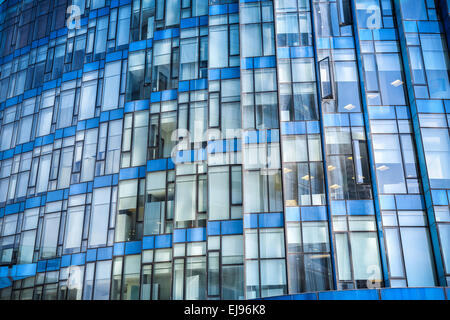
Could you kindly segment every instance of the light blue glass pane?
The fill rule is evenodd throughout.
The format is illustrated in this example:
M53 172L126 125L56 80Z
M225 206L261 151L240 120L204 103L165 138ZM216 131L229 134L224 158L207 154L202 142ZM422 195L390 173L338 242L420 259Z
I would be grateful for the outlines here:
M440 242L443 255L443 257L446 273L450 273L450 225L448 224L440 224L439 227Z
M408 285L412 287L431 286L435 286L435 280L434 265L432 256L430 240L426 228L402 228L400 229L403 246L404 258Z

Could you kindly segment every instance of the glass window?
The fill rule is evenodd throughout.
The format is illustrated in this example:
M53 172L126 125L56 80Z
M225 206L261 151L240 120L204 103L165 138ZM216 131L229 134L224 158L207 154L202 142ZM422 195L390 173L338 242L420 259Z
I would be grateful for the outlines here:
M244 282L243 276L244 277L243 265L222 265L222 299L229 300L240 300L244 299L244 290L243 286Z
M278 46L284 47L285 46L300 46L299 34L299 30L297 13L287 13L285 14L278 14L276 19L277 33L277 40Z
M245 268L246 268L245 272L246 276L245 275L246 283L246 295L247 299L249 299L256 298L260 296L259 291L259 270L258 261L252 260L248 260L245 264Z
M389 263L389 269L391 277L404 277L404 267L403 263L401 246L399 233L398 233L397 229L386 228L384 231L386 242L387 252Z
M21 119L18 134L17 144L22 144L27 142L30 141L31 132L33 123L33 116L31 115L32 116L22 117ZM7 142L8 140L7 135L5 135L5 141ZM2 137L2 144L3 146L3 135ZM4 147L2 146L2 151Z
M152 72L153 86L153 91L159 91L169 89L171 86L171 62L172 42L170 38L165 40L155 41L153 44L154 47L153 52L153 68Z
M402 147L406 177L408 178L412 178L417 177L417 173L415 157L415 152L413 143L411 135L406 135L406 134L400 136Z
M435 275L434 266L431 249L431 245L428 233L425 228L401 228L400 230L402 242L404 244L408 244L403 246L404 258L407 278L408 280L408 285L412 287L423 287L436 285L435 280Z
M16 214L12 215L9 215L5 216L4 220L3 231L2 235L5 236L11 235L16 233L17 223L18 215Z
M154 26L155 4L155 0L143 0L142 3L142 16L141 21L142 19L141 25L142 23L141 30L141 39L149 39L153 38Z
M239 101L240 95L239 97L240 89L240 80L238 79L229 79L227 80L222 80L221 83L221 101L224 102ZM227 113L224 113L225 116L227 116Z
M307 150L306 139L306 135L298 135L294 136L287 136L283 137L283 162L293 162L308 161L308 153L304 151Z
M244 211L248 213L255 212L264 212L268 210L266 202L267 196L267 186L265 176L261 175L259 171L246 171L244 174Z
M240 23L245 24L253 23L257 23L261 21L260 7L259 3L246 3L241 5L240 12Z
M421 47L412 47L412 46L408 48L409 52L411 68L414 84L426 84L426 83L422 54L420 48Z
M105 52L106 48L107 38L108 18L108 16L104 17L98 18L97 22L96 31L95 44L95 48L94 53L97 54Z
M222 103L221 106L222 110L222 114L223 116L221 120L222 124L221 125L222 130L226 137L230 136L228 130L231 129L237 129L241 128L241 114L240 103Z
M372 136L374 149L378 183L382 193L406 193L406 187L399 141L397 135L379 135L375 134Z
M88 263L87 265L86 263L86 268L84 280L83 291L83 300L91 300L92 298L92 293L94 278L94 273L95 263Z
M331 289L332 279L331 259L329 255L320 254L320 255L309 254L305 255L297 254L291 254L288 256L288 260L290 291L291 293L308 292L322 291Z
M32 208L34 209L29 209L25 210L24 214L22 230L28 230L36 228L37 226L39 214L39 208Z
M119 10L119 16L117 32L117 45L118 47L129 43L129 35L131 15L131 6L126 6L124 7L120 7Z
M227 26L215 26L209 28L209 46L208 44L209 52L209 68L219 68L228 67L228 30Z
M105 0L92 0L92 9L97 9L105 6Z
M57 128L63 128L71 126L72 124L73 109L75 100L75 91L74 89L72 90L68 90L61 92L60 108L58 120Z
M426 5L424 0L401 0L400 3L402 11L403 19L410 20L428 20L427 14Z
M308 82L315 81L315 74L313 61L310 59L293 59L291 60L292 66L292 81L295 82Z
M282 295L286 293L286 280L285 259L269 259L267 260L260 260L261 270L261 297L275 296Z
M140 255L125 256L124 271L123 277L122 296L122 300L139 300L140 282Z
M229 193L229 171L228 167L224 166L225 167L210 167L208 171L208 183L209 189L208 193L209 195L208 199L209 203L209 220L224 220L229 218L229 208L230 204Z
M334 76L336 81L336 86L338 98L338 112L355 112L360 111L359 80L358 80L356 64L355 62L335 62L335 72Z
M127 100L139 100L144 97L143 92L143 88L145 73L145 51L141 50L142 51L133 52L129 54L128 64L127 83Z
M378 81L378 77L377 68L374 55L370 54L371 55L367 54L368 55L363 55L363 60L365 76L365 86L367 91L379 91Z
M50 170L51 158L52 158L51 154L43 156L40 159L38 175L37 176L36 192L38 193L47 191L48 182Z
M420 37L422 48L422 50L430 94L430 97L436 99L450 99L450 88L448 72L448 54L446 50L445 40L444 40L442 35L438 34L428 34L420 33Z
M278 128L279 125L278 120L278 109L277 98L275 93L260 93L255 95L256 128L259 129Z
M440 129L424 128L421 130L423 138L423 143L425 151L425 155L427 162L428 175L430 180L430 184L432 188L447 188L450 184L450 166L448 165L450 162L450 142L449 131L446 129Z
M263 37L263 55L266 56L275 55L274 31L274 27L272 23L265 23L262 25Z
M108 134L107 153L106 159L105 174L119 173L120 157L120 152L122 136L122 120L117 120L115 121L110 121L109 124Z
M33 261L33 255L35 246L36 230L32 230L32 231L23 232L21 235L20 245L19 250L18 263L22 264L26 264L34 262Z
M230 51L229 52L230 55L239 55L240 51L239 40L239 25L235 24L231 25L229 25L229 34L230 34L229 39L230 43L229 46ZM236 63L231 61L229 62L233 65L230 65L235 67ZM204 59L202 60L208 60L206 59L208 58ZM206 42L206 46L208 45Z
M242 170L241 166L233 166L231 170L231 201L233 205L240 204L242 204Z
M141 290L141 294L140 299L143 300L150 300L151 290L152 267L152 266L153 265L144 265L142 268L142 273Z
M175 197L176 201L175 212L175 218L177 222L190 221L195 220L196 208L196 181L195 176L181 176L176 179Z
M170 26L179 24L180 20L180 0L166 0L165 3L166 1L165 9L166 7L165 20L166 26Z
M222 258L222 263L227 264L242 263L243 253L243 235L232 235L230 236L223 236L222 241L222 246L221 250Z
M160 172L153 172L147 174L147 201L145 209L144 224L144 234L146 235L163 233L165 228L165 211L166 189L166 174L165 170Z
M171 289L172 285L171 282L172 274L172 270L171 263L154 263L154 273L152 287L152 300L169 300L171 297Z
M7 197L8 191L9 182L9 178L5 178L5 179L0 180L0 202L5 202Z
M284 12L297 11L297 1L295 0L276 0L275 3L276 8L277 12Z
M440 242L443 255L444 264L446 269L446 273L450 273L450 225L448 224L439 224L438 229L439 227Z
M328 226L326 222L302 222L303 247L303 252L324 252L329 251L328 230Z
M120 89L121 65L121 61L116 61L109 63L105 64L104 86L103 91L103 98L102 111L111 110L117 108Z
M114 259L112 271L112 275L111 294L111 300L120 300L121 288L122 280L123 258L124 257L119 257Z
M268 68L264 69L257 69L253 72L255 72L255 92L268 91L275 91L277 87L276 82L276 74L275 69L271 68Z
M95 278L95 284L94 291L93 300L108 300L109 298L111 271L112 262L110 259L106 261L100 261L96 263Z
M275 229L260 229L260 235L259 233L260 241L260 258L280 258L285 256L284 241L284 234L283 229L273 228Z
M207 15L208 13L208 1L206 0L192 0L192 16L198 16Z
M352 280L351 270L350 263L350 256L348 244L348 234L340 233L335 234L336 248L336 254L338 274L338 279L342 281L343 280Z
M204 140L204 135L206 131L207 127L207 102L194 102L190 104L190 109L189 126L191 137L191 142L199 142Z
M241 57L254 57L262 55L262 50L261 46L262 42L261 35L261 29L260 24L242 24L241 27ZM259 6L258 11L259 13Z
M53 109L51 106L50 108L42 109L41 110L39 114L39 120L38 125L37 132L36 136L42 136L47 135L50 133L53 114ZM10 137L9 140L10 142Z
M180 63L181 67L180 74L180 80L187 80L194 79L198 78L198 74L199 42L198 38L191 38L189 39L182 39L180 43Z
M94 117L95 113L96 98L97 88L97 80L90 80L92 81L83 82L81 89L81 94L79 112L79 119L77 120L82 120Z
M247 229L249 230L245 230L245 258L248 259L254 259L258 258L259 255L258 250L258 237L257 230L255 229Z
M1 151L9 149L11 146L13 131L14 127L14 123L9 123L11 124L4 125L2 126L1 145ZM51 108L49 108L50 110L51 112Z
M5 124L11 122L15 120L16 114L16 110L17 110L16 106L14 106L9 108L8 108L5 110L3 123ZM29 114L33 112L35 110L27 110L29 107L27 102L24 102L22 105L22 116L28 115ZM26 58L28 56L27 54Z
M134 127L133 136L132 159L132 166L140 166L146 163L147 152L148 132L148 119L149 115L147 111L139 112L134 114Z
M119 183L119 196L118 209L116 221L116 228L115 235L116 241L129 241L134 239L136 235L135 233L136 221L137 204L138 186L138 182L137 178L132 180L124 180Z
M185 299L190 300L201 300L206 299L206 289L205 291L206 283L206 257L197 257L193 258L186 258L186 273L185 277L186 281L186 292Z
M95 246L106 245L107 239L108 224L109 220L110 208L110 198L111 188L96 188L93 192L92 209L90 225L89 242L89 246Z
M67 212L64 247L66 249L76 249L80 247L83 227L84 213L84 206L80 206L78 207L73 207L69 208Z
M96 128L85 131L84 149L83 152L81 176L81 181L87 181L92 180L94 176L94 172L96 157L97 145L97 141L98 129Z
M351 247L353 266L354 278L356 281L361 280L373 279L374 280L381 280L381 273L377 237L376 233L358 232L354 232L350 234Z
M43 225L41 245L40 252L40 259L46 259L54 257L56 254L57 244L58 238L58 234L60 219L60 213L53 213L51 214L46 214L44 217L44 221Z
M300 38L300 44L303 46L311 46L312 44L312 32L311 27L310 14L307 12L302 12L304 13L299 13L299 18Z
M350 0L338 0L337 3L338 11L339 23L341 26L348 25L352 23L352 14Z
M340 128L326 128L325 137L326 135L326 153L330 155L333 154L351 154L352 152L351 137L349 128L342 127Z
M58 189L61 189L69 187L70 183L71 173L72 169L73 153L73 147L68 147L62 149L61 159L59 165L60 165L59 169L58 182Z
M327 58L319 62L320 77L321 87L321 91L322 99L329 99L333 97L333 91L332 84L329 58Z
M177 127L176 125L177 119L176 112L161 113L160 128L160 143L162 151L162 157L167 158L172 156L172 153L177 142L173 140L172 136Z
M377 54L376 58L379 74L379 81L381 94L383 105L404 105L405 103L404 88L400 60L398 54L395 53L391 54Z

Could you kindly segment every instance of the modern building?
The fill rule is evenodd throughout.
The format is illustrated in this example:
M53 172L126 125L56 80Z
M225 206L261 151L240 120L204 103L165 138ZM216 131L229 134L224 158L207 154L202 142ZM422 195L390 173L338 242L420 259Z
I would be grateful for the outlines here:
M450 88L449 75L450 1L441 0L158 0L5 0L0 6L0 299L145 299L369 299L450 299Z

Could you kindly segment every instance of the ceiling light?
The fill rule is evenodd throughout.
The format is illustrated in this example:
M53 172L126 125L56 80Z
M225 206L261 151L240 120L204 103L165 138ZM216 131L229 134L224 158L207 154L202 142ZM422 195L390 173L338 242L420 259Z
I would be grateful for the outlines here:
M286 206L293 207L298 206L297 201L298 200L286 200Z
M404 83L402 81L397 79L398 80L393 81L391 84L392 86L397 87L398 87Z
M335 190L340 188L342 187L336 184L335 184L331 186L330 185L330 189L331 189Z
M321 254L317 255L312 255L308 258L311 259L320 259L327 258L330 256L327 254Z
M344 109L349 110L351 110L355 108L356 107L352 104L349 104L345 106Z
M332 171L336 169L336 167L332 165L330 165L326 168L328 168L328 171Z
M378 166L377 170L382 171L388 170L390 168L388 167L389 166L383 165L379 167Z

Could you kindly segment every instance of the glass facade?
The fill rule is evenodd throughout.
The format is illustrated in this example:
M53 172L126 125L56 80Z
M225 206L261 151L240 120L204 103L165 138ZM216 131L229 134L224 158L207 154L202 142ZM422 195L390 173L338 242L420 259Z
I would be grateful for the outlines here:
M0 300L142 300L255 299L314 292L352 292L355 298L366 289L407 289L450 287L450 1L440 0L7 0L0 3Z

